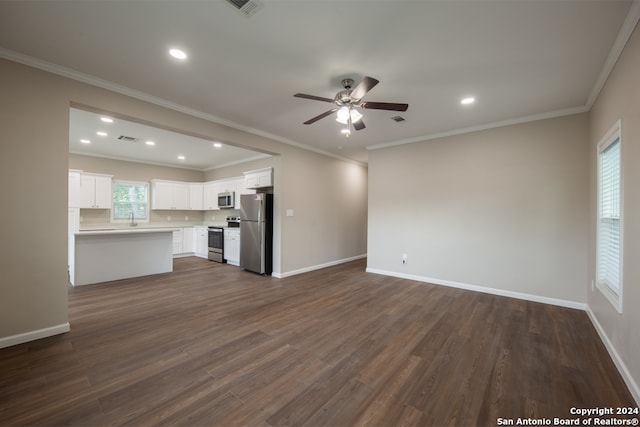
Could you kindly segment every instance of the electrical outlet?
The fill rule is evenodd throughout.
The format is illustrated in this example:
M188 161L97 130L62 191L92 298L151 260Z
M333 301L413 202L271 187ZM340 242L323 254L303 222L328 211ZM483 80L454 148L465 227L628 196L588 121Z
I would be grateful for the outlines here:
M186 214L185 216L185 221L188 221L189 219L189 218Z
M167 221L171 221L171 216L167 216Z
M403 265L407 264L408 260L408 255L405 253L403 253L402 256L402 263Z

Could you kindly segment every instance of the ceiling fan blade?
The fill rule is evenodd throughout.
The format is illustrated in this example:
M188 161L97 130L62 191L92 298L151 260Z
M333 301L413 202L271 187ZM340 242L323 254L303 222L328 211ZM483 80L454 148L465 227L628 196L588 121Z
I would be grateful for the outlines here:
M364 123L362 119L361 119L357 121L352 123L356 131L364 129L365 127Z
M390 110L393 111L406 111L408 108L408 104L395 103L379 102L362 102L359 106L366 109Z
M299 93L297 93L292 96L296 97L308 99L321 101L333 103L334 101L333 99L312 95L305 94Z
M308 120L303 123L306 125L308 125L314 123L319 120L330 115L336 111L337 111L337 108L334 108L323 113Z
M380 82L372 77L365 76L361 82L354 88L349 97L354 101L358 101L369 91Z

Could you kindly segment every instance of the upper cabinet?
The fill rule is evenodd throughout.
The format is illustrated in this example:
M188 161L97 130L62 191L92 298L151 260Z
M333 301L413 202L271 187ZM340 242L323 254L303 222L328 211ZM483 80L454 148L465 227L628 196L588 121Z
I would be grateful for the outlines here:
M218 200L217 196L220 191L220 187L217 181L213 181L204 183L203 190L203 210L218 210Z
M273 175L272 168L261 169L252 171L244 172L245 186L248 189L254 189L268 187L273 187Z
M235 196L235 208L240 210L241 206L241 195L248 194L255 194L256 190L254 189L250 189L246 187L246 180L243 176L237 179L237 184Z
M77 170L69 170L68 175L68 206L77 208L80 207L80 187L81 171Z
M246 194L254 194L258 188L273 187L273 168L267 168L245 172L243 176L207 182L185 182L157 179L151 179L151 210L194 210L198 211L219 210L218 201L218 194L224 192L235 192L234 209L240 209L241 195ZM110 209L112 204L112 175L88 173L77 170L69 169L68 207L74 207L96 209Z
M85 173L80 173L80 186L78 196L78 207L82 208L99 209L111 209L112 193L112 176L108 175Z
M189 183L189 200L190 210L204 210L204 183Z
M152 186L151 192L152 197L151 208L154 210L190 210L190 187L188 183L158 180L151 180Z

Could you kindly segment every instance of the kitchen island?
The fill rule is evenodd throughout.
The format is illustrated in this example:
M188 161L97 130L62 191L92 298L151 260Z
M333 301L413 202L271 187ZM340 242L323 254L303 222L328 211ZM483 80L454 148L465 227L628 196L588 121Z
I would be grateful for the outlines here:
M75 248L74 265L70 266L74 270L73 285L85 285L103 282L169 272L173 271L173 258L172 254L173 236L174 228L158 228L138 229L120 229L81 231L75 233Z

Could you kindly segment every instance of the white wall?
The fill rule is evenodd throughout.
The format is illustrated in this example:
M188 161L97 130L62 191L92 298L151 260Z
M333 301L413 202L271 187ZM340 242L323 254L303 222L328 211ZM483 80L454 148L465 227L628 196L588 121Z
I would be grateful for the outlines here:
M625 47L612 73L591 110L590 123L590 198L589 211L590 215L589 264L588 274L590 280L595 280L595 267L597 186L597 143L619 118L622 122L622 146L623 214L623 313L619 314L597 288L593 290L588 286L588 306L600 332L614 353L614 358L624 372L637 401L640 402L640 232L640 28L636 27L635 31Z
M540 300L578 306L586 302L588 201L588 116L580 114L371 151L369 158L369 199L368 270L394 275L402 275L433 282L493 289L504 294L530 295ZM408 254L408 264L401 265L402 253Z

